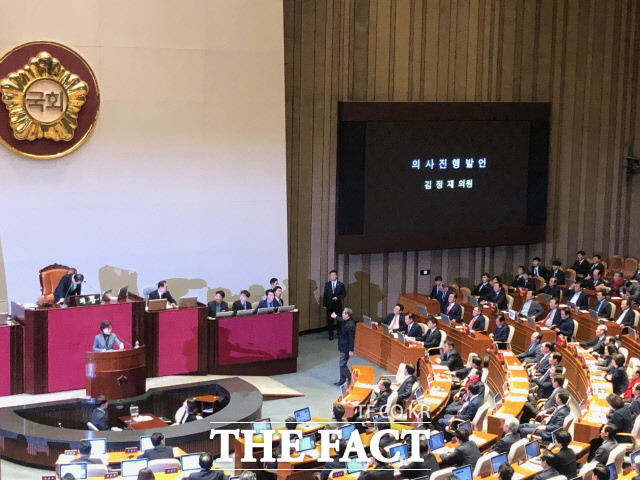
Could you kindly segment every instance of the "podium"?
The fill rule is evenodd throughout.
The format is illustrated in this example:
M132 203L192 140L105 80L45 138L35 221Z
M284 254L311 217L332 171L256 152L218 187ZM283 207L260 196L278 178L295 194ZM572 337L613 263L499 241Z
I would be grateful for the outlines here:
M134 349L108 352L86 352L86 391L87 395L94 398L100 395L106 395L109 400L135 397L146 392L146 347L142 346Z

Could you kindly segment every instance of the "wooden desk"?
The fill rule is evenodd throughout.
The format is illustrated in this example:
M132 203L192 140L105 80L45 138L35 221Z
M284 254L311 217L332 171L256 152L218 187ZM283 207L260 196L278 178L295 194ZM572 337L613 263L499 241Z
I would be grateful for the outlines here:
M495 412L487 416L487 432L502 436L502 427L507 416L517 417L521 412L526 402L529 391L529 383L526 371L518 359L513 352L505 351L500 352L504 361L504 365L500 360L495 352L492 349L489 353L489 374L487 380L487 385L495 393L501 392L503 396L503 401L501 407ZM505 393L505 385L508 389Z
M513 320L509 319L507 314L505 317L508 325L513 326L515 330L513 339L512 340L512 347L515 352L523 352L528 348L531 342L531 335L537 330L530 326L526 321L522 322L518 320ZM543 334L542 342L556 342L556 332L546 327L542 327L539 332Z
M24 392L23 371L24 327L21 323L10 321L7 314L2 314L0 317L0 396L18 394Z
M139 415L139 417L147 416L152 418L149 420L141 421L137 421L131 416L122 416L118 417L121 422L133 430L140 430L156 428L163 428L169 426L169 424L162 420L152 413L144 413Z
M415 367L419 358L423 358L425 354L425 350L422 344L414 344L406 345L395 338L385 334L379 329L370 327L359 321L356 325L355 353L361 357L395 374L398 370L398 366L402 363L412 363Z
M136 458L144 452L138 450L136 453L126 453L123 451L111 451L107 452L107 461L108 465L119 465L122 461ZM58 457L55 464L56 468L56 472L58 471L57 466L60 464L68 463L70 459L77 458L81 455L78 454L73 456L68 456L63 454ZM174 458L179 458L183 455L188 454L181 447L173 447L174 453Z
M373 387L377 382L374 376L374 371L372 366L353 366L351 370L353 382L344 398L340 398L333 403L340 403L345 409L345 417L350 418L358 414L359 407L368 403L372 393Z

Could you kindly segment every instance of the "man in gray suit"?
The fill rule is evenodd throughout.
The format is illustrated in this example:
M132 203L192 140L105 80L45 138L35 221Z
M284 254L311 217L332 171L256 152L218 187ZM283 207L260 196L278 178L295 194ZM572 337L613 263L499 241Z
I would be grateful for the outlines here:
M532 317L537 320L540 316L544 314L544 311L540 304L534 299L533 290L528 290L526 294L526 299L520 312L520 316L528 317Z
M615 438L617 430L616 426L612 424L604 424L600 430L600 437L602 440L602 444L597 449L592 459L599 463L607 464L610 453L618 444Z
M523 364L528 364L537 363L541 359L543 355L541 351L541 341L543 337L542 333L536 331L531 334L531 342L529 346L525 351L521 353L516 356Z
M103 321L100 325L100 329L102 333L98 334L94 339L93 348L93 352L103 352L112 351L117 349L124 350L124 345L112 331L112 326L110 321Z

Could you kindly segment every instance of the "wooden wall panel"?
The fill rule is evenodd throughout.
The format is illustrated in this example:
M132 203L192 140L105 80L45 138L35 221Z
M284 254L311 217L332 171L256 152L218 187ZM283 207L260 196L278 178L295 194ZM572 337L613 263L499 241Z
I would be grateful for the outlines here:
M640 177L626 179L624 160L630 149L640 156L640 112L640 34L640 8L635 0L603 2L596 0L284 0L287 123L287 155L290 275L288 285L290 298L301 310L301 330L324 326L324 314L318 302L328 271L336 267L349 290L346 303L358 314L382 315L390 310L401 291L428 291L436 274L463 285L474 284L484 270L509 278L517 265L529 263L532 256L540 255L548 265L554 259L571 262L577 249L611 255L640 256ZM552 103L547 241L536 245L362 255L335 255L334 244L337 101L548 101ZM417 274L423 267L433 270L430 277Z

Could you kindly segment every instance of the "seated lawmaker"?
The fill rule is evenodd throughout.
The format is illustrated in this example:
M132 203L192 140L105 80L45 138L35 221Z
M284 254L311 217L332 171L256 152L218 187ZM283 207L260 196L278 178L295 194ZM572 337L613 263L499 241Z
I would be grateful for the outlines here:
M438 420L438 428L443 431L450 425L452 419L456 418L462 421L471 421L474 417L480 407L484 402L483 396L479 394L480 390L480 387L478 383L472 383L467 386L468 398L462 403L457 411L452 413L446 413L446 410L444 416Z
M461 306L457 302L457 294L450 292L447 298L447 302L442 305L441 312L447 315L451 319L449 320L457 321L461 320L462 314L462 310Z
M624 327L633 327L635 320L635 311L630 308L628 300L621 300L620 307L621 311L619 317L614 321L618 324Z
M596 311L599 318L604 318L608 319L611 317L612 309L610 304L605 297L605 294L599 289L596 293L596 302L593 309Z
M634 387L640 384L640 368L636 368L633 372L627 388L625 392L622 395L623 398L628 400L634 398Z
M277 306L275 300L275 295L272 289L268 289L265 293L266 293L266 298L262 300L258 303L258 308L276 308Z
M211 454L207 453L202 453L199 458L200 471L192 473L188 476L188 480L227 480L229 477L225 475L223 470L219 468L212 469L213 461Z
M598 353L599 355L603 354L605 346L605 342L607 335L608 330L606 325L599 325L596 329L596 336L592 339L588 341L579 342L579 346L583 348L588 349L588 351Z
M522 277L521 282L520 282L522 286L519 288L524 288L529 291L531 291L535 290L535 282L531 277L531 272L527 270L524 270Z
M313 480L327 480L332 473L337 470L344 470L348 467L345 462L339 461L346 451L348 443L347 439L341 439L338 443L338 447L334 455L331 457L331 461L325 464L320 472L313 475Z
M520 425L520 423L516 417L510 417L504 420L503 427L504 436L492 447L492 451L500 454L509 452L512 445L521 439L521 438L518 432Z
M602 277L602 270L598 269L594 269L589 277L584 279L585 287L590 289L597 290L601 290L606 288L605 282Z
M422 329L419 324L415 323L415 317L413 313L407 313L404 317L404 321L405 325L403 330L402 327L399 331L403 332L407 336L412 338L416 340L422 340Z
M541 332L536 331L531 334L531 342L527 349L515 356L524 364L531 363L537 363L542 357L541 347L541 343L543 336Z
M78 449L80 456L71 460L71 463L103 464L104 463L102 459L98 457L91 457L91 451L92 447L90 442L86 439L82 439L79 443Z
M539 302L534 299L533 290L527 290L526 297L525 301L519 313L520 316L528 317L532 317L537 320L545 312Z
M493 286L493 290L489 298L484 300L484 303L491 303L496 305L499 310L505 310L508 308L508 304L505 292L503 291L502 284L496 281Z
M394 306L393 311L386 316L381 322L389 326L389 331L396 331L402 328L404 323L404 306L399 303Z
M481 455L479 450L475 442L469 439L470 433L464 428L459 427L454 431L453 435L457 444L456 448L450 453L443 453L441 456L441 466L454 466L458 467L466 465L471 465L472 471Z
M554 297L549 300L549 311L546 317L543 318L537 325L542 326L550 327L553 325L557 325L560 321L559 300Z
M439 361L440 364L448 367L450 371L454 372L464 367L464 364L460 355L454 347L453 343L450 339L446 339L443 343L442 349L443 353Z
M532 480L545 480L553 478L559 476L559 472L551 466L556 462L555 454L550 451L544 451L540 457L540 467L541 471L534 476Z
M182 406L176 411L175 418L175 424L183 424L198 420L197 411L198 411L195 399L189 398L184 401Z
M405 378L401 385L397 388L397 403L402 405L405 400L408 400L411 395L412 391L413 385L417 380L415 373L415 366L408 362L405 366Z
M399 468L400 476L410 480L418 478L424 478L428 479L430 475L439 470L439 465L434 455L430 452L427 438L421 438L419 442L419 450L421 461L415 462L411 462Z
M505 320L504 315L500 314L495 318L496 327L493 333L488 334L496 343L502 343L507 342L509 336L510 330Z
M102 321L100 327L101 333L95 336L93 344L93 352L103 352L112 351L116 349L122 350L124 349L124 345L118 338L116 334L112 333L112 326L110 321Z
M374 412L381 412L386 407L391 390L391 382L385 379L381 379L378 383L378 393L373 403L369 405L369 411Z
M441 340L441 332L437 329L438 321L435 317L430 317L427 321L427 331L423 337L423 344L426 349L435 348L440 346Z
M525 423L520 426L520 434L523 436L529 435L535 432L541 437L543 441L551 441L551 432L563 426L564 420L570 412L570 408L567 404L570 398L569 392L561 391L555 395L556 407L552 414L541 423Z
M148 449L138 456L138 458L145 458L149 460L163 459L168 458L174 458L173 447L166 446L165 441L165 436L159 432L154 432L151 436L152 449Z
M607 416L608 422L616 426L617 433L631 433L634 421L628 406L624 404L623 400L619 395L612 393L605 398L611 408L611 412Z
M219 290L215 292L214 300L208 303L208 316L214 318L215 318L217 313L229 311L228 303L224 300L225 296L225 292L223 290Z
M491 293L492 289L490 282L490 275L487 273L483 273L481 278L481 282L476 286L472 292L472 296L482 297Z
M473 308L472 317L469 322L468 326L470 331L478 331L483 332L486 328L486 324L487 320L485 316L482 315L480 307L477 306Z
M561 293L560 288L556 285L558 285L556 277L551 277L548 282L543 288L539 289L534 292L535 295L541 294L545 294L555 298L560 299Z
M80 295L82 284L84 280L84 275L79 273L74 274L67 274L63 275L54 291L54 302L59 303L63 303L65 298L72 295Z
M575 282L572 287L565 292L565 296L568 304L573 304L577 308L583 310L588 310L588 295L583 292L583 287L581 283Z
M609 455L614 448L618 446L616 439L617 428L612 424L603 424L600 429L600 438L601 442L593 442L594 446L599 443L601 444L589 458L589 461L594 461L599 463L606 464L608 460Z
M109 425L108 412L107 414L108 402L106 396L100 395L95 399L96 407L92 413L90 418L90 422L100 431L105 431L110 429Z
M167 280L161 280L157 285L157 290L152 291L149 295L149 300L166 299L172 306L176 306L177 303L168 290Z
M245 310L252 309L252 304L247 300L250 296L250 292L246 290L241 290L239 294L239 299L232 303L232 309L235 314L239 310Z
M573 321L571 317L571 312L569 308L562 308L560 311L560 315L561 319L558 325L550 327L551 329L564 336L569 340L573 337L574 325Z
M575 453L569 446L572 440L571 434L565 430L560 430L554 434L556 441L554 445L559 450L555 453L555 457L552 461L551 465L559 474L571 479L576 477L577 473L577 458Z
M431 299L439 300L441 304L445 299L442 289L443 284L443 280L442 276L437 275L434 279L435 283L432 288L430 295L429 295Z
M613 277L611 281L605 283L601 288L611 295L617 295L620 293L620 289L624 286L625 282L622 272L616 271L613 273Z

